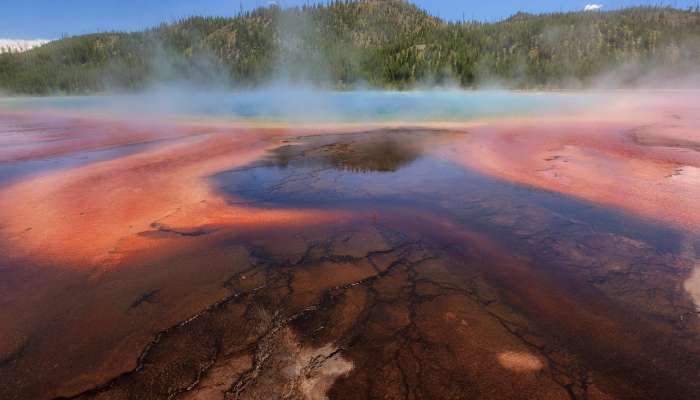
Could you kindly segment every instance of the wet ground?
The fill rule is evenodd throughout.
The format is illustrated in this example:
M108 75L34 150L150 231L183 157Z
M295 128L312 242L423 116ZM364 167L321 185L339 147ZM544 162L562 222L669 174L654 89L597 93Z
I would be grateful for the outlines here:
M9 178L0 183L0 244L5 255L0 261L0 319L10 322L0 329L0 399L324 399L386 398L391 399L688 399L700 396L700 290L698 221L700 184L691 174L700 166L693 112L662 110L645 120L559 119L402 126L356 126L304 129L179 125L174 129L117 124L129 137L115 142L110 134L90 147L56 148L53 140L33 147L31 152L6 153L0 168ZM24 171L23 163L48 163L58 157L86 161ZM94 132L114 123L85 119L80 132ZM26 120L12 116L13 126L27 126ZM57 119L55 126L70 126L77 121ZM101 156L82 158L86 150Z

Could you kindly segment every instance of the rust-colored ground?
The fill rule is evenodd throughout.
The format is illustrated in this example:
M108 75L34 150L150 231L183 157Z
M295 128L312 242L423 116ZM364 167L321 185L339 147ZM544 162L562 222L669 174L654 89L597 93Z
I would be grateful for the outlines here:
M700 226L700 161L700 109L697 105L698 95L694 93L664 93L656 100L633 94L621 95L618 103L607 104L581 115L534 117L519 120L490 122L470 127L470 139L454 146L445 154L452 160L500 178L565 194L629 211L648 218L653 218L696 232Z
M0 184L0 399L96 398L101 399L251 399L462 398L538 399L694 398L700 396L700 322L696 284L700 221L700 112L679 97L610 105L595 113L455 124L426 123L422 128L365 126L308 128L212 123L150 123L23 113L0 114L0 159L4 166L148 142L147 147L70 168L48 168Z

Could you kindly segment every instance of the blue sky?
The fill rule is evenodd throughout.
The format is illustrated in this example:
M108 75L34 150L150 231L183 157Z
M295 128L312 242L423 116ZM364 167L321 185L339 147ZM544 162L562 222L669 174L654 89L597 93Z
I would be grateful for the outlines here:
M234 15L242 5L245 10L269 4L270 0L49 0L0 0L0 38L30 39L37 38L56 38L66 35L74 35L98 31L121 30L137 30L152 26L164 21L169 22L184 16L199 15ZM461 19L463 15L468 19L492 21L506 17L518 11L537 12L579 10L592 3L601 4L608 10L631 5L650 4L660 4L660 0L485 0L414 0L413 2L428 10L433 14L448 19ZM662 3L684 8L696 4L699 0L670 0ZM278 4L290 6L313 2L313 0L278 0Z

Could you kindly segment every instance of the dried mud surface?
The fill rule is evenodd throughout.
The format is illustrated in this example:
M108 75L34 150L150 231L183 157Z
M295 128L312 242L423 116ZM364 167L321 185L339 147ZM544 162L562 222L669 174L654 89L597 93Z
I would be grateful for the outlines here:
M659 112L643 123L551 121L495 122L450 129L443 127L356 129L346 132L302 134L274 128L227 128L196 125L154 126L117 125L126 136L104 135L73 148L62 143L75 132L103 131L104 121L55 119L41 124L57 128L49 141L25 115L3 115L3 141L22 141L23 149L1 152L4 166L149 141L155 144L72 164L21 171L0 186L0 321L0 361L1 399L516 399L687 399L700 397L700 320L697 205L671 193L696 194L692 171L699 166L693 119L686 113ZM599 167L614 162L616 192Z

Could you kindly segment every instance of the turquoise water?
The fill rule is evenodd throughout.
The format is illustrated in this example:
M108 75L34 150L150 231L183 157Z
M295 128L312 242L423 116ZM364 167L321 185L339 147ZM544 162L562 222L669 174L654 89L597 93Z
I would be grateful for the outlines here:
M167 116L223 118L237 120L357 122L386 121L459 121L485 117L520 116L536 113L573 111L596 103L600 95L591 93L544 93L493 91L440 90L400 92L380 91L364 91L338 92L301 89L278 88L243 92L209 92L171 89L154 91L137 95L90 96L82 97L0 98L0 109L42 109L63 110L81 113L108 113L115 116L138 116L156 118Z

